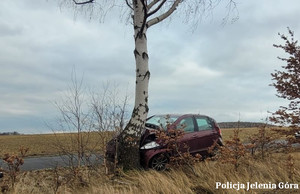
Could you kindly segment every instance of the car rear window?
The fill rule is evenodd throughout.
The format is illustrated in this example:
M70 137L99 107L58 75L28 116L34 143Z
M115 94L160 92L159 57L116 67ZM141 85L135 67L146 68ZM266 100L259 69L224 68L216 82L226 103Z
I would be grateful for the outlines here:
M198 126L198 128L200 131L203 130L212 130L213 128L212 124L211 123L207 118L203 117L204 118L196 118L196 122Z

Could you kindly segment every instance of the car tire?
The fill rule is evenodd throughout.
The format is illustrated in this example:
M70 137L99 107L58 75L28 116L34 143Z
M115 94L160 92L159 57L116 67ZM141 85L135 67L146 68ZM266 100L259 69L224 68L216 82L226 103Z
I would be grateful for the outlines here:
M159 171L163 171L167 169L167 165L169 162L169 157L167 155L162 153L162 154L155 155L151 160L150 165L149 167L155 170Z

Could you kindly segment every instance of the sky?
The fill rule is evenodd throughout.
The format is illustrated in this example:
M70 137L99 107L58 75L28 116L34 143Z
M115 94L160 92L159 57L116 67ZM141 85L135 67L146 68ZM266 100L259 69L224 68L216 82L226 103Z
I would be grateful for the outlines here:
M226 25L222 25L222 20L226 15L226 5L221 4L210 13L204 16L195 30L192 24L184 24L183 15L175 13L172 19L152 27L148 31L149 64L151 75L149 86L149 115L171 113L191 113L208 115L214 118L219 122L238 121L260 122L287 102L276 97L276 90L270 86L272 79L270 74L285 64L276 58L285 55L282 49L273 48L273 44L284 44L277 33L287 34L287 26L295 32L295 38L300 40L300 1L296 0L253 0L249 1L237 0L238 20L234 22L228 21ZM66 6L60 6L59 1L33 0L29 2L22 0L1 0L0 5L0 132L15 131L22 133L45 133L49 131L47 123L52 122L59 116L59 112L53 103L63 98L71 83L71 76L73 71L82 78L85 88L101 93L104 83L109 82L118 85L120 97L127 95L131 96L128 108L130 113L134 101L135 71L133 30L131 25L126 22L119 9L115 9L108 13L105 19L99 19L97 13L90 18L88 13L75 13L73 8Z

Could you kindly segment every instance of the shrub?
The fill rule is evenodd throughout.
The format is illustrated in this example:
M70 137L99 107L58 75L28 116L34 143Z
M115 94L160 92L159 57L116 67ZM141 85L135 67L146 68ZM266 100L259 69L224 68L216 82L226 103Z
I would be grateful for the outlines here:
M27 152L28 152L28 148L20 147L18 155L14 154L10 154L8 153L4 154L3 161L7 164L8 170L9 171L7 171L10 178L12 187L13 187L16 181L17 174L20 172L20 168L24 163L24 159L23 159Z

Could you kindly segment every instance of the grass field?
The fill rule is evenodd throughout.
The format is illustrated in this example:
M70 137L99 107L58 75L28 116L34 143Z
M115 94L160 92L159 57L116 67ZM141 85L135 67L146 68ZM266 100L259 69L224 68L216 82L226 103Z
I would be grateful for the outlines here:
M60 149L57 142L65 144L63 146L72 146L72 141L76 138L76 134L64 133L59 133L57 134L52 134L30 135L14 135L0 136L0 158L6 153L14 153L18 152L18 149L22 146L29 149L27 156L53 155L59 154ZM99 151L103 149L103 141L106 141L114 135L112 133L108 133L104 135L95 132L90 134L90 138L89 143L90 149L94 149L95 151ZM247 141L248 136L255 134L259 130L256 128L245 128L241 130L240 135L241 141ZM222 132L223 140L225 141L229 139L233 134L233 129L223 129Z
M249 141L249 137L253 137L254 135L258 133L259 129L260 128L241 128L239 134L239 138L240 138L242 142L247 142ZM232 137L234 133L234 129L228 128L230 129L222 129L222 136L224 141L229 140L231 135ZM266 128L267 133L272 133L271 128Z
M237 170L230 162L224 163L217 161L206 161L197 163L194 167L193 171L188 167L172 168L168 171L163 172L159 172L151 170L139 170L124 172L121 169L116 175L108 175L104 173L104 167L92 168L83 167L76 170L76 173L70 169L64 168L53 170L44 170L25 172L19 173L14 187L9 186L9 193L94 193L105 194L124 193L133 194L137 193L146 194L153 194L160 193L167 194L196 193L194 194L214 193L218 194L225 193L231 194L238 193L279 193L299 193L299 189L293 188L296 184L299 188L300 178L300 152L292 152L292 160L288 160L288 154L283 152L270 154L264 159L255 159L249 154L241 159L240 165ZM45 135L0 136L0 141L3 142L0 146L1 154L8 152L16 152L20 146L29 147L29 155L54 155L59 153L57 146L57 142L61 142L67 147L71 145L75 137L76 139L76 134L48 134ZM232 188L226 189L216 188L217 181L223 184L238 184L256 183L261 184L275 184L277 189L252 189L248 191L244 189L237 190ZM92 147L96 144L101 152L104 139L109 139L113 134L101 134L93 133L89 136ZM257 128L246 128L240 130L240 137L243 142L247 141L249 136L256 134L258 130ZM222 132L224 141L228 140L233 134L234 129L223 129ZM0 186L10 185L6 175L5 179L0 180ZM284 184L289 183L289 189L279 189L280 182ZM87 138L86 134L82 137Z
M60 133L56 134L52 134L30 135L14 135L0 136L0 158L6 153L17 153L20 147L22 146L29 149L27 156L53 155L57 155L61 150L61 146L67 147L71 152L75 144L71 142L73 142L77 137L75 133ZM109 133L104 133L98 134L100 133L93 132L88 135L86 134L82 134L85 140L89 137L88 144L88 149L92 150L97 151L103 150L103 142L111 138L113 134L108 132Z

